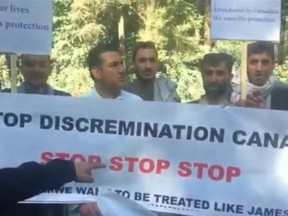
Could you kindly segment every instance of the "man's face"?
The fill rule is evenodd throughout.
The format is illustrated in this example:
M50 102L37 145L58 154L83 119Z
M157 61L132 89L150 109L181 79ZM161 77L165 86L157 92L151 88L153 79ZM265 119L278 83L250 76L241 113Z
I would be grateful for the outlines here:
M259 86L263 86L269 78L270 74L274 71L275 64L271 56L266 53L261 53L259 54L251 54L248 56L247 69L249 81L253 84Z
M139 49L135 57L134 64L134 65L136 72L137 77L143 80L147 80L154 79L155 77L155 75L158 69L158 63L156 51L153 49L148 48L146 49Z
M92 72L94 79L100 81L98 82L102 82L105 86L113 88L120 89L122 88L125 82L125 73L124 69L123 62L119 53L114 51L110 51L101 54L101 59L102 63L101 67L100 67L96 69L92 69Z
M214 97L220 97L224 95L227 89L227 88L230 84L232 78L232 74L228 71L227 66L225 62L221 62L220 64L213 66L207 65L203 65L202 71L201 75L202 73L203 86L205 90L207 96Z
M23 55L22 58L21 72L26 82L33 87L40 87L46 85L49 76L51 72L51 61L49 56L29 55Z

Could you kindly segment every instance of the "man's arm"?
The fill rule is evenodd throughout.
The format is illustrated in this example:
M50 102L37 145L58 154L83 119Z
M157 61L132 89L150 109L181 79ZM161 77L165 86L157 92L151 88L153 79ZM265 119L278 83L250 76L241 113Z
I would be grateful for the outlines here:
M35 162L31 162L25 163L16 168L8 168L0 169L0 209L14 204L18 202L34 196L43 192L61 187L65 183L75 180L89 182L93 181L91 170L95 168L100 168L104 165L87 164L83 163L75 163L71 161L61 160L57 159L51 161L44 165L41 165Z

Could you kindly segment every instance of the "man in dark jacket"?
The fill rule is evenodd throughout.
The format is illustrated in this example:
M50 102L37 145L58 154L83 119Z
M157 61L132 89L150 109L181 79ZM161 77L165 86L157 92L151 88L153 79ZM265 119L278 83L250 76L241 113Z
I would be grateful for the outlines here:
M48 190L56 189L62 186L62 185L71 181L88 182L93 182L93 178L91 173L92 169L103 168L103 165L79 162L79 163L63 160L56 159L49 162L45 165L43 165L33 162L24 163L17 168L8 168L0 169L0 215L20 215L30 215L30 212L25 213L25 205L17 204L18 201L22 201Z

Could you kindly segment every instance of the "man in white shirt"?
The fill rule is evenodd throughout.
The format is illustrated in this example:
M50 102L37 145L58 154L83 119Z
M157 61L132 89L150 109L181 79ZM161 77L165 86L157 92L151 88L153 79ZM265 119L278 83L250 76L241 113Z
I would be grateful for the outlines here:
M91 49L88 55L87 61L91 77L94 82L94 89L89 92L86 96L95 97L101 99L123 99L142 100L139 96L122 90L125 82L126 76L124 67L123 62L120 55L118 46L112 42L110 43L100 43L96 46Z
M85 96L89 97L93 97L97 99L107 99L130 100L134 100L143 101L140 97L134 94L127 92L122 89L124 85L126 76L124 66L119 51L119 46L112 41L104 42L99 43L90 50L89 52L87 61L91 77L94 82L94 88L88 92ZM97 203L85 203L78 206L71 206L70 211L70 216L100 216L101 214L96 204Z

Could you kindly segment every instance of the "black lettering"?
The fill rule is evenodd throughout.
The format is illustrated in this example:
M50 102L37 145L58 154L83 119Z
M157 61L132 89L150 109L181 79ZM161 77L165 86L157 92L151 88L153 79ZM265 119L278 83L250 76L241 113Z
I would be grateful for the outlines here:
M181 206L186 207L186 203L184 198L181 197L178 202L178 206Z
M20 127L23 128L24 127L26 123L28 123L32 121L32 116L29 114L20 114Z
M135 122L131 121L130 120L127 124L125 121L119 121L119 135L127 135L134 136L135 132Z
M87 188L81 187L76 187L76 192L79 194L86 194Z
M164 124L159 134L159 137L157 138L163 138L164 136L168 138L172 139L172 133L169 125L168 124Z
M187 134L186 138L187 140L191 140L192 136L193 128L192 126L188 126L187 129Z
M53 118L51 116L45 115L41 115L40 118L40 128L43 129L51 129L53 126Z
M73 124L73 118L71 117L65 117L64 116L63 121L62 129L66 131L72 131L74 127Z
M202 203L202 209L209 209L210 207L210 206L209 202L204 200Z
M87 125L89 124L89 123L88 119L84 118L79 118L78 120L77 118L76 124L75 126L77 131L82 132L87 132L89 129ZM84 125L81 125L82 122Z
M183 125L173 125L173 129L176 129L176 139L181 139L182 131L183 130L187 127Z
M104 132L102 127L103 127L104 122L102 121L104 120L98 119L92 119L91 121L91 125L90 132L93 133L94 133L96 128L97 132L98 133L102 133Z
M269 147L270 144L273 148L278 148L278 144L279 136L278 134L274 134L274 137L272 138L271 134L267 133L264 133L264 147L267 147L265 148Z
M117 126L117 121L115 120L106 120L105 129L105 134L117 134L117 130L116 132L117 127L116 124Z
M170 204L173 205L178 205L177 201L177 197L171 196Z
M150 135L152 137L157 137L158 129L158 125L157 123L153 123L153 127L150 123L144 123L144 136L147 137Z
M156 199L156 203L159 203L160 201L160 197L162 196L158 194L154 194L154 196Z
M247 135L245 131L238 130L234 132L233 135L233 142L236 144L241 145L245 144L246 141L243 137L242 140L240 136L245 136Z
M142 123L141 122L137 122L137 129L136 134L137 136L141 136L142 134Z
M164 196L163 194L162 199L162 204L166 204L169 205L170 204L169 201L169 196Z
M208 132L207 128L203 127L197 127L194 132L194 136L197 141L202 141L206 140L208 136Z
M282 140L281 144L280 145L280 149L283 149L284 147L288 147L288 137L286 134L285 136Z
M248 146L255 145L259 146L259 147L263 146L261 144L260 134L257 132L253 132L247 144Z
M17 115L13 113L6 113L4 116L4 124L8 127L15 127L18 123L19 120L18 119Z
M60 128L60 122L61 120L60 116L55 116L54 128L55 130L59 130Z
M218 130L215 128L211 128L211 133L209 141L211 142L215 142L217 141L219 143L223 143L224 141L224 129L222 128L219 130Z

